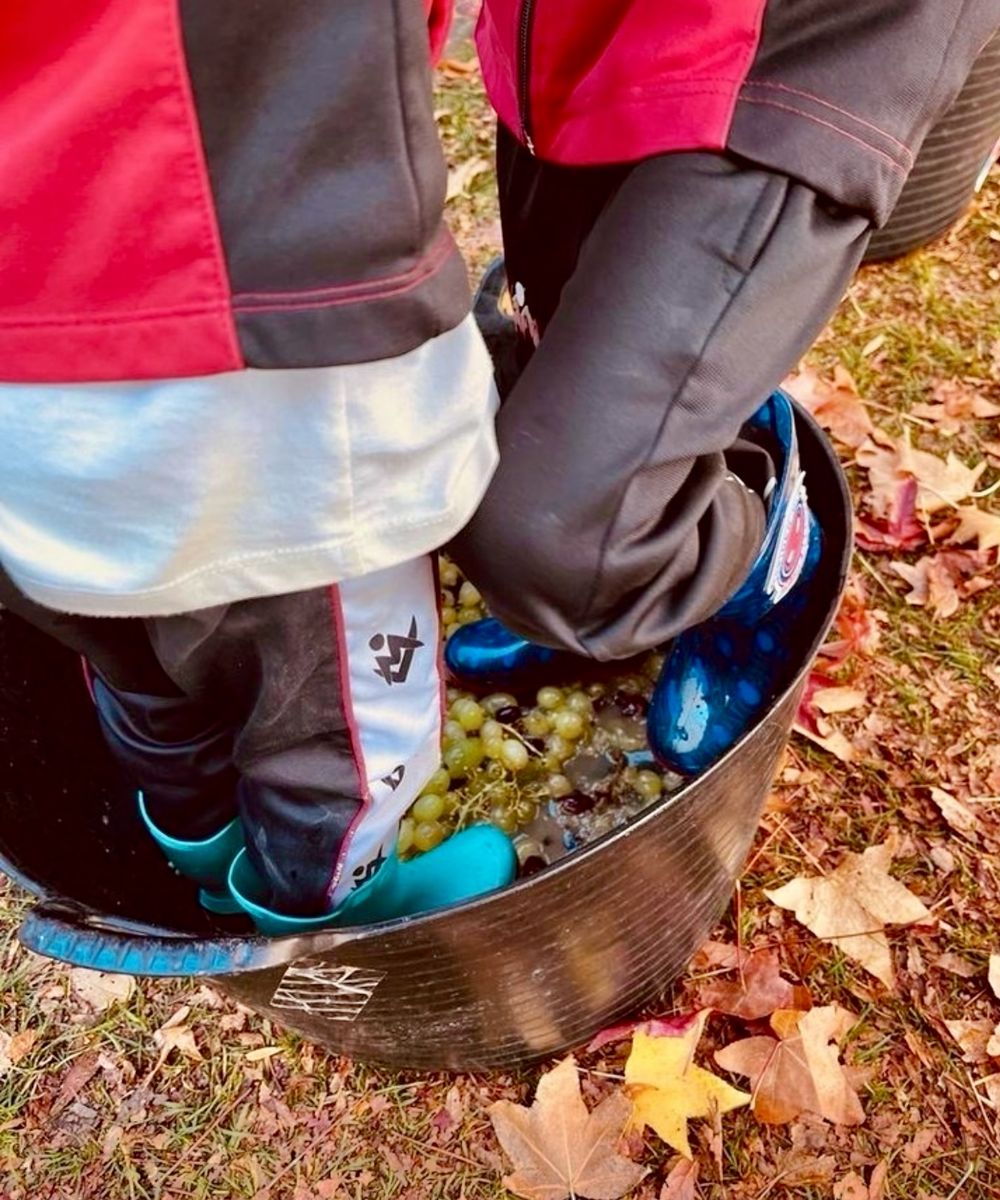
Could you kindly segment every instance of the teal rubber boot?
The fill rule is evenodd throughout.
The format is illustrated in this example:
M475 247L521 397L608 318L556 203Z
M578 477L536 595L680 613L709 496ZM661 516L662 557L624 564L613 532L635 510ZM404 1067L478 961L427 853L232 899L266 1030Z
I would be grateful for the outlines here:
M239 821L236 817L210 838L199 841L185 841L166 834L155 825L149 815L141 791L138 795L138 806L141 817L150 835L176 870L200 885L199 902L209 912L219 915L235 915L243 910L230 893L227 884L229 872L234 860L244 847L243 831Z
M513 882L517 871L517 855L509 838L494 826L480 825L461 831L431 851L402 863L394 852L371 879L354 891L333 912L311 917L288 916L268 909L266 889L243 850L236 856L229 873L229 889L234 900L253 921L261 933L270 936L285 936L339 926L371 924L434 910L492 892Z

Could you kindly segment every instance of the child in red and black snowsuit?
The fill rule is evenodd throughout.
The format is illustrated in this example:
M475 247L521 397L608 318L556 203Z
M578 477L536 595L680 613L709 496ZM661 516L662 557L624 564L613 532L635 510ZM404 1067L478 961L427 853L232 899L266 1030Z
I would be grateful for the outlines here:
M679 0L593 0L568 6L540 0L484 0L477 38L487 90L499 116L498 171L507 276L519 332L518 376L498 416L501 465L475 518L454 543L454 553L499 620L459 629L448 645L448 661L460 677L510 687L543 664L550 678L561 655L612 661L679 638L655 695L648 733L660 757L678 770L700 770L732 744L760 712L795 652L795 596L808 583L821 546L797 472L793 412L779 395L760 408L827 322L861 259L871 228L887 220L928 129L956 95L982 45L1000 24L999 0L866 0L832 7L827 0Z
M446 0L351 4L331 0L38 0L0 14L0 248L0 602L86 657L104 736L138 787L146 826L177 867L202 883L205 904L223 912L244 908L267 930L391 916L470 895L510 878L513 850L498 831L470 831L412 867L394 859L398 820L438 765L441 715L436 584L430 556L473 512L496 462L490 363L470 316L466 269L442 220L446 172L433 121L428 33L439 50L451 6Z

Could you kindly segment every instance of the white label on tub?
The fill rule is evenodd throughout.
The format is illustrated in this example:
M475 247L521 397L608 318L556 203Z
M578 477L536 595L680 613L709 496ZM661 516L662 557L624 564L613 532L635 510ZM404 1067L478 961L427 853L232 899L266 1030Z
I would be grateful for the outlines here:
M352 1022L357 1019L369 1002L385 974L355 967L317 964L292 966L287 969L270 1002L273 1008L325 1018L327 1020Z

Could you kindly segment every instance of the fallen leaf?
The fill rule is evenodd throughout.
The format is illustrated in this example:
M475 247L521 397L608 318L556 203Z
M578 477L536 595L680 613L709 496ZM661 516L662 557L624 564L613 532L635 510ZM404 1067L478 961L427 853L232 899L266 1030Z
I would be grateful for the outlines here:
M752 1110L764 1123L785 1124L805 1113L813 1113L836 1124L857 1125L865 1120L861 1103L839 1059L838 1044L855 1022L854 1015L837 1005L830 1005L805 1012L780 1010L772 1016L771 1025L778 1037L756 1036L738 1041L716 1052L715 1060L721 1068L750 1078L752 1090Z
M71 1065L63 1078L58 1094L49 1111L50 1119L57 1117L79 1094L98 1071L100 1062L100 1052L93 1050L81 1054Z
M916 480L918 488L915 504L917 513L924 516L958 505L972 494L986 466L985 461L972 468L968 467L951 451L945 459L912 446L908 429L902 439L892 439L880 434L880 441L869 438L856 450L856 461L868 471L871 490L869 504L875 515L884 518L890 515L895 504L899 483L909 478Z
M478 67L476 58L468 60L457 60L453 58L444 58L438 61L437 68L438 72L448 78L466 78L476 74Z
M699 1171L699 1167L697 1161L681 1158L669 1173L661 1189L659 1200L696 1200L697 1194L696 1188Z
M946 380L938 383L933 390L935 404L920 403L913 405L910 411L913 415L933 421L946 433L955 433L961 429L963 419L991 419L1000 415L1000 407L985 399L979 392L957 380Z
M245 1061L251 1063L267 1060L274 1056L282 1053L283 1048L279 1046L264 1046L249 1051L245 1057ZM195 1045L194 1049L198 1059L202 1058ZM194 1056L188 1054L189 1058ZM193 1045L193 1035L191 1045Z
M736 981L713 980L698 990L698 1003L701 1008L710 1009L747 1020L755 1020L768 1016L777 1009L799 1007L796 1003L796 987L780 975L778 954L772 950L762 950L749 955L741 967L741 977Z
M835 1184L833 1190L834 1200L869 1200L869 1190L864 1180L854 1172L850 1173Z
M874 1167L869 1180L869 1196L868 1200L883 1200L884 1192L888 1171L888 1161L882 1160Z
M955 953L949 951L938 956L931 964L936 968L947 971L962 978L970 978L978 973L978 968L967 960Z
M203 1061L203 1057L196 1044L193 1032L184 1022L190 1014L190 1007L186 1005L178 1009L153 1035L153 1041L160 1051L155 1070L160 1067L172 1051L176 1050L183 1056L194 1061Z
M866 702L865 693L855 688L844 686L835 686L817 689L812 698L814 706L824 715L828 715L850 711L859 707Z
M917 517L916 502L919 491L917 481L911 477L904 477L897 482L892 492L886 515L855 515L854 530L855 540L859 547L870 552L905 551L916 549L928 541L927 526Z
M840 637L823 645L819 654L838 663L842 662L854 654L870 656L877 650L881 638L880 619L884 619L884 614L870 608L864 584L856 575L848 580L835 620L835 628Z
M911 590L905 597L907 603L916 606L929 606L937 617L944 619L954 614L958 609L962 600L990 586L990 582L978 573L990 569L995 565L988 553L963 550L943 550L931 556L925 556L915 564L896 562L890 564L891 569L909 585Z
M132 975L107 973L81 968L72 968L69 972L69 979L72 992L91 1008L98 1012L105 1011L117 1003L125 1003L130 999L136 988L136 981Z
M615 1043L631 1038L639 1031L654 1036L669 1036L683 1034L688 1030L692 1019L691 1014L683 1014L679 1016L645 1019L638 1019L608 1027L596 1034L586 1048L586 1053L593 1053L607 1045Z
M861 854L847 853L836 869L827 876L816 877L800 876L778 889L764 891L771 901L794 912L797 919L818 937L835 945L847 956L858 962L890 988L894 985L892 959L884 928L887 924L908 925L929 918L930 912L917 897L887 873L898 844L893 837L881 845L870 847Z
M815 697L822 692L836 688L835 681L819 671L812 671L808 677L797 709L793 729L844 762L852 762L854 754L853 748L842 732L834 728L816 706Z
M594 1200L619 1200L647 1174L645 1169L618 1154L617 1145L630 1115L630 1103L621 1091L614 1092L589 1112L582 1098L575 1060L570 1056L540 1079L533 1105L529 1108L506 1101L496 1102L488 1109L498 1140L516 1169L504 1182L506 1188L527 1200L565 1200L572 1195Z
M996 998L1000 1000L1000 953L995 953L990 955L988 969L988 982Z
M988 1061L990 1056L987 1046L994 1031L993 1023L986 1019L956 1019L952 1020L946 1019L942 1022L961 1050L964 1061L971 1064L980 1064Z
M686 1032L680 1035L659 1036L637 1033L625 1069L626 1090L635 1104L631 1124L638 1127L649 1126L672 1148L688 1159L692 1157L687 1134L687 1120L722 1114L749 1103L750 1097L692 1062L694 1053L703 1031L708 1012L704 1009L692 1019Z
M1000 546L1000 514L990 513L973 506L960 506L956 511L960 523L948 539L950 543L958 545L977 540L979 551L988 551Z
M465 160L457 167L448 172L446 203L450 202L466 194L474 180L480 175L492 169L491 161L480 157Z
M873 423L858 393L853 379L846 369L839 365L835 369L833 379L826 379L806 365L784 381L783 386L817 421L836 440L854 449L862 445L874 431Z
M942 789L935 787L930 787L931 798L941 813L948 825L957 832L969 838L975 838L979 828L979 822L977 814L966 804Z
M37 1040L39 1035L36 1030L25 1030L12 1036L0 1029L0 1078L27 1055Z

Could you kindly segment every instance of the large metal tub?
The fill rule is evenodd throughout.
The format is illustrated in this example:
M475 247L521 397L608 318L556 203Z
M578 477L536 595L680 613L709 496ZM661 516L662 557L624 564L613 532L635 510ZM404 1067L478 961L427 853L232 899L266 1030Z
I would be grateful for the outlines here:
M0 619L0 737L4 762L0 795L0 868L38 898L19 931L24 944L40 954L98 969L156 976L207 976L237 999L345 1055L395 1067L474 1070L514 1066L579 1044L601 1027L651 1003L683 968L724 910L749 848L777 762L790 730L807 663L766 717L722 762L626 827L499 894L434 914L375 926L270 941L208 917L195 905L193 889L170 870L139 827L132 795L118 780L100 741L77 661L9 616ZM850 555L850 508L843 475L824 437L808 417L799 416L801 448L812 503L825 529L827 553L822 586L826 601L814 615L813 648L821 643L837 607Z

